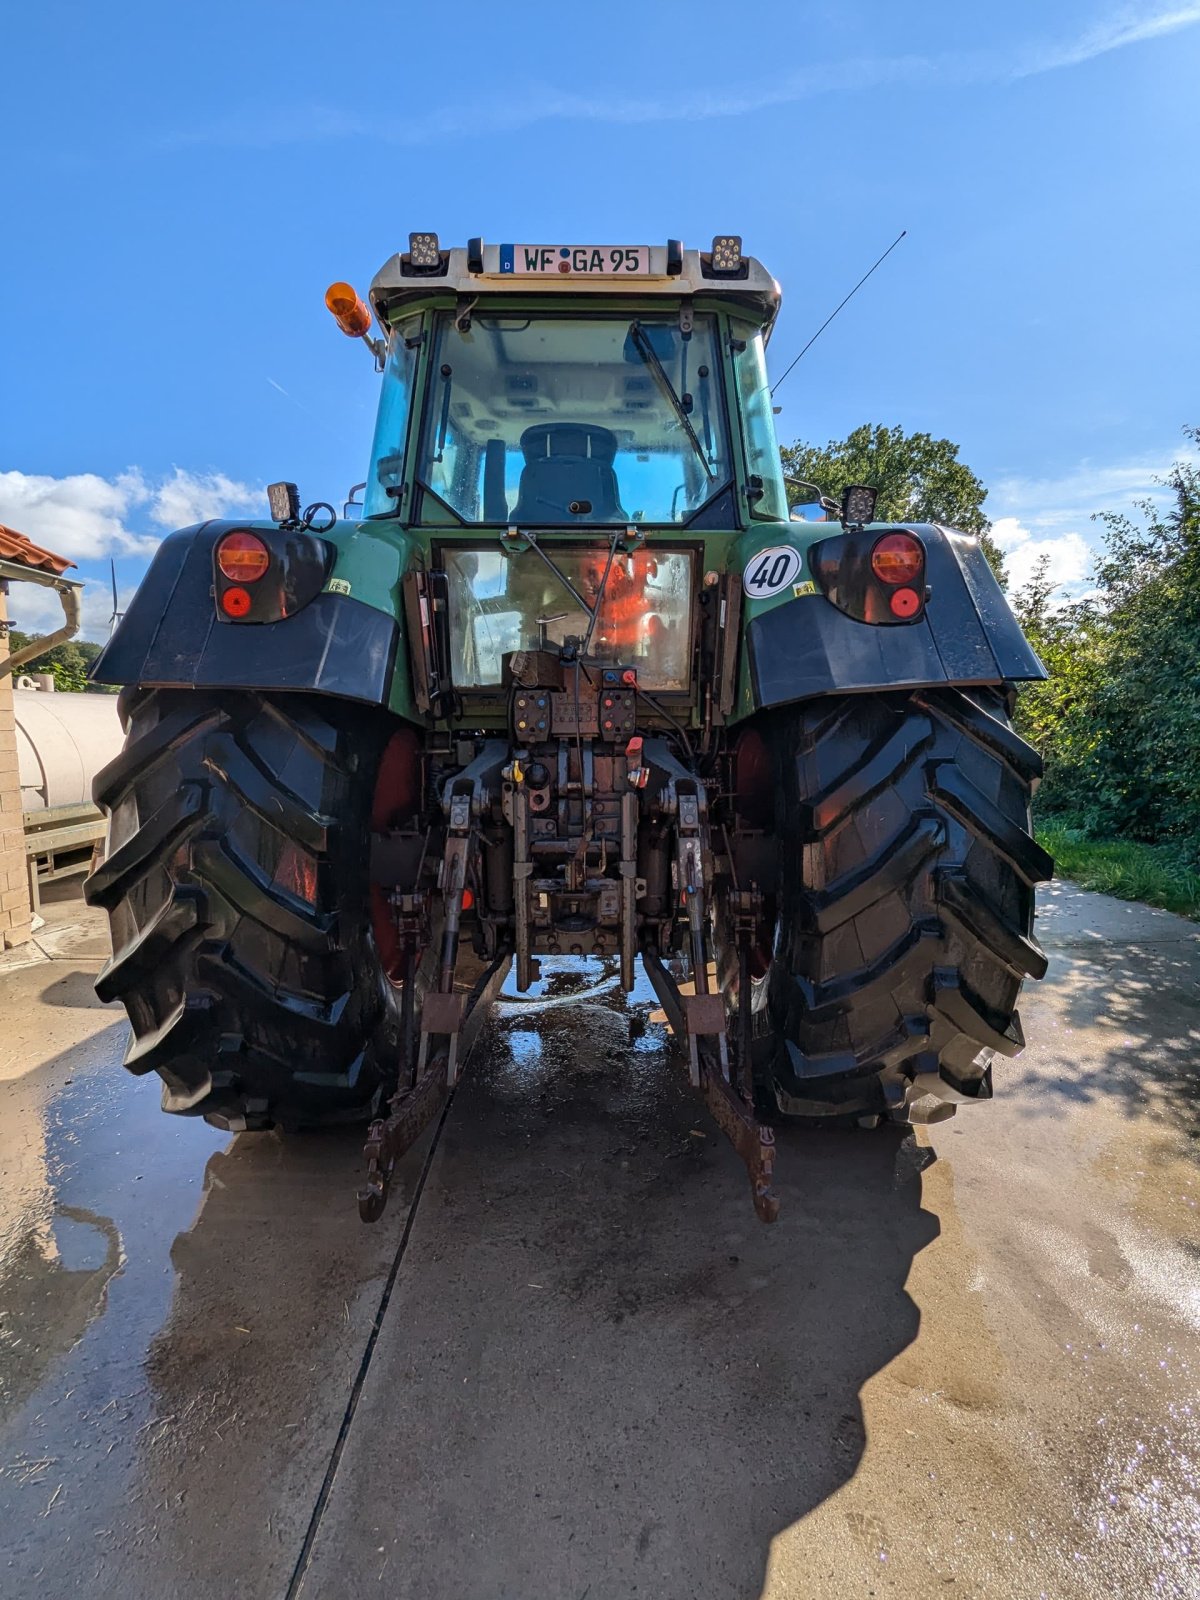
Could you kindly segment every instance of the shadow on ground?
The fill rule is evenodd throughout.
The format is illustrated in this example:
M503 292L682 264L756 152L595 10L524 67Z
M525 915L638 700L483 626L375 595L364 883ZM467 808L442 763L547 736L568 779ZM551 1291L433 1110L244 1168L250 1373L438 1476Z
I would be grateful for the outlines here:
M135 1489L139 1523L122 1540L134 1546L135 1594L168 1591L181 1572L195 1573L188 1600L208 1595L282 1596L304 1537L423 1161L426 1140L398 1168L387 1223L368 1229L359 1220L354 1196L364 1170L362 1128L345 1128L318 1134L243 1134L207 1160L202 1203L194 1224L175 1238L170 1257L177 1276L170 1316L148 1348L144 1369L160 1427L149 1429L141 1443Z
M900 1131L783 1135L778 1162L783 1218L771 1229L754 1219L745 1173L688 1088L683 1067L656 1025L634 1040L615 985L591 972L573 984L559 976L532 1005L510 1000L499 1009L451 1111L301 1592L340 1598L363 1584L393 1595L529 1600L758 1596L774 1539L852 1478L866 1447L860 1388L917 1337L920 1316L905 1287L913 1257L937 1235L937 1220L921 1206L921 1168L931 1155ZM307 1530L425 1152L412 1152L383 1225L365 1229L356 1218L362 1132L303 1139L243 1135L209 1158L197 1193L206 1129L159 1116L152 1084L131 1085L118 1071L116 1028L104 1031L106 1074L70 1085L44 1125L87 1140L87 1166L59 1165L53 1149L40 1177L66 1201L116 1218L127 1255L112 1280L88 1284L88 1332L68 1360L51 1359L62 1407L29 1400L30 1427L9 1441L25 1457L53 1462L54 1479L12 1486L10 1577L26 1573L48 1592L134 1598L169 1591L187 1571L190 1598L283 1595ZM108 1248L92 1228L93 1254L78 1265L108 1273ZM42 1515L59 1480L65 1485L50 1517Z
M361 1583L384 1582L392 1595L575 1600L646 1594L693 1597L758 1595L772 1539L850 1479L866 1446L859 1389L917 1336L919 1315L904 1286L913 1256L937 1235L937 1220L921 1208L921 1166L931 1155L901 1131L784 1135L778 1165L784 1215L772 1229L754 1219L745 1171L713 1129L658 1027L631 1044L619 997L592 995L538 1023L538 1006L504 1005L453 1108L302 1594L334 1597Z
M61 964L56 964L46 969L53 976L38 996L38 1003L51 1006L94 1010L99 1005L94 992L96 977L94 968L80 968L63 973ZM116 1015L124 1017L115 1005L110 1007Z

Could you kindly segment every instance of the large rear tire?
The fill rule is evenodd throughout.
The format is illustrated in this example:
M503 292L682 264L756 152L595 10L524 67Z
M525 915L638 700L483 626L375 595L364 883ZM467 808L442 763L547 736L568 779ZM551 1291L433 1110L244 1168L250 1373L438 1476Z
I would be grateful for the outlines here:
M1038 754L1012 731L1007 690L946 688L902 694L866 694L808 703L773 718L762 734L774 756L779 871L777 927L760 1015L764 1087L781 1112L796 1116L904 1116L922 1087L930 1088L948 1113L956 1100L991 1096L990 1062L996 1053L1010 1057L1024 1045L1015 1003L1024 976L1042 977L1047 960L1033 937L1034 885L1051 876L1053 863L1031 836L1030 799L1042 766Z
M375 775L389 725L340 702L284 695L133 690L121 696L127 739L123 752L95 779L95 799L110 815L108 855L86 884L87 900L109 911L113 954L96 982L101 999L123 1001L133 1030L124 1065L135 1074L157 1071L163 1081L163 1108L235 1129L312 1125L368 1117L394 1081L398 1024L397 994L383 972L370 926L368 870Z

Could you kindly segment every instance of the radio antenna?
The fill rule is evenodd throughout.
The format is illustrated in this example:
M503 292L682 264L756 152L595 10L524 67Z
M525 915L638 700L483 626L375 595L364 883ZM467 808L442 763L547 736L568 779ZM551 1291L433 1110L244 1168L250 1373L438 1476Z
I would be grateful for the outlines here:
M897 237L845 297L812 336L770 390L772 397L795 366L844 307L906 235L906 228Z

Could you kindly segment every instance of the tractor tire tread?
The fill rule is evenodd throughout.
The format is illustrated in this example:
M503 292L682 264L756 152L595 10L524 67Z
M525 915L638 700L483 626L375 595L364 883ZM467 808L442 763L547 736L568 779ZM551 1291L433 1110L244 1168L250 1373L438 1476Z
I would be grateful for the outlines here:
M379 969L369 928L366 864L373 764L383 725L330 701L245 692L138 690L121 696L127 746L96 778L95 797L110 813L111 853L84 886L87 899L109 913L114 951L97 982L102 998L123 1000L133 1029L125 1065L136 1074L155 1071L164 1079L163 1108L204 1116L225 1127L310 1126L371 1115L390 1083L389 1022L396 1002ZM283 850L304 852L312 903L273 877Z
M1037 754L1009 725L1007 689L985 687L855 695L769 713L756 727L776 759L777 835L802 847L779 850L778 927L767 979L766 1005L757 1011L759 1089L789 1114L802 1115L806 1103L870 1114L896 1107L913 1075L937 1070L982 1098L992 1054L1014 1055L1024 1043L1015 1004L1022 979L1044 975L1047 960L1032 933L1034 886L1052 875L1053 862L1032 836L1028 805L1042 767Z

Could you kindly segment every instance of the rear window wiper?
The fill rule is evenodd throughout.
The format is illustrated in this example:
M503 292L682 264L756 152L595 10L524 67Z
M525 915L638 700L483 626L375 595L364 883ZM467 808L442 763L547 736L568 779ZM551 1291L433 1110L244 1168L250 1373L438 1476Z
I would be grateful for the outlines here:
M657 354L654 350L641 324L635 320L630 327L630 337L639 356L651 373L664 397L672 407L709 479L716 478L716 470L710 463L706 452L692 424L686 408L671 382Z

